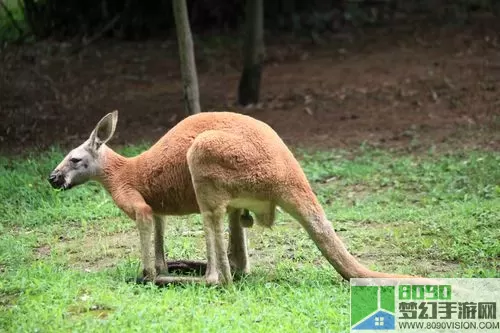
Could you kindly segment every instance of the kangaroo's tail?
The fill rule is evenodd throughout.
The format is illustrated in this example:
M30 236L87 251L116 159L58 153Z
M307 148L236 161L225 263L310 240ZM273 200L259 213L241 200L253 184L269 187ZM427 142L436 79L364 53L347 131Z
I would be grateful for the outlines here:
M349 253L341 239L339 238L331 224L328 220L322 208L312 190L299 193L288 193L283 201L279 203L282 208L301 223L315 243L323 255L330 263L341 275L344 279L348 280L351 278L415 278L415 276L394 274L372 271L364 266L353 256Z

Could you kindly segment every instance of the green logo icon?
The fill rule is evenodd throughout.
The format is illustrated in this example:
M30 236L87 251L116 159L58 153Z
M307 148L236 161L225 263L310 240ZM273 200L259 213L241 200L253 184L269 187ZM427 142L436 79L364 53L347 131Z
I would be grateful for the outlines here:
M351 331L372 330L395 330L395 286L351 286Z

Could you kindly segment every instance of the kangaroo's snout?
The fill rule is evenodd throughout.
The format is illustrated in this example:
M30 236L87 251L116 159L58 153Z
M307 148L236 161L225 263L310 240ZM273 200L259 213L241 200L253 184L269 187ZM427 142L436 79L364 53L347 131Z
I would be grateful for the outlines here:
M60 171L56 170L49 175L48 180L50 184L53 188L60 189L66 189L70 187L68 186L66 186L65 178L64 177Z

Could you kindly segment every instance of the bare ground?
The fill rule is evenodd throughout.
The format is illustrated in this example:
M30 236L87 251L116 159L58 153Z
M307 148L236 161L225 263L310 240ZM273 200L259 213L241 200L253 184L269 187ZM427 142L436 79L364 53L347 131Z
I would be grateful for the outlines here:
M84 238L67 240L50 246L44 245L34 249L36 258L41 259L51 255L57 256L60 260L72 268L86 272L95 272L114 267L119 258L129 258L135 262L139 254L139 245L138 234L134 229L129 231L109 234L96 232L88 234ZM273 271L273 267L284 260L289 260L301 262L309 262L319 266L323 265L328 266L327 261L315 249L314 243L297 229L289 226L272 231L263 229L259 227L250 229L249 234L252 244L249 253L252 266ZM402 255L401 251L392 251L386 246L368 246L359 251L352 252L365 266L377 265L392 269L411 265L418 274L426 275L430 273L445 276L459 268L459 263L434 259L420 259L416 263L413 258ZM202 251L203 235L194 235L192 240L198 245L198 251ZM285 237L292 240L288 246L279 242ZM205 260L200 252L199 258L191 258L189 259ZM175 250L175 246L168 242L170 249ZM176 259L169 256L168 260ZM342 238L346 237L340 232Z
M434 143L495 149L500 148L500 80L500 52L499 39L500 23L491 18L483 17L468 25L460 27L432 27L416 24L390 29L383 28L373 29L363 34L348 34L331 38L327 44L320 46L287 38L269 38L266 64L262 79L261 103L258 107L243 109L234 106L241 65L240 40L231 37L223 44L208 36L196 41L201 101L204 110L231 110L249 114L270 124L289 144L307 146L342 147L358 145L364 141L372 145L420 148ZM0 77L0 152L15 153L56 144L67 146L86 138L96 122L105 113L115 109L120 110L120 123L113 145L155 140L184 117L181 82L175 40L134 43L102 41L86 48L79 55L68 55L69 44L65 43L47 42L29 46L11 46L1 52Z

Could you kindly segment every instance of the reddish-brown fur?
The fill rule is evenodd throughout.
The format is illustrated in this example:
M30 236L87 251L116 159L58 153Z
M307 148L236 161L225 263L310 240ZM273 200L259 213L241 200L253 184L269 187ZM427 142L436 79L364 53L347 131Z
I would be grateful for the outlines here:
M234 270L249 272L244 230L239 220L243 208L253 212L258 223L265 226L272 226L276 206L280 206L301 223L326 258L344 278L361 277L408 277L371 271L363 266L349 254L328 220L297 160L272 128L266 124L248 116L227 112L208 112L188 117L176 125L149 149L136 157L128 158L119 155L104 144L112 136L116 122L117 112L104 117L94 131L97 137L96 160L96 170L91 177L101 182L121 209L137 222L140 231L142 258L146 278L154 279L158 270L164 270L162 216L202 213L207 245L207 272L205 278L208 283L231 282L230 264ZM227 250L223 238L223 217L229 212L230 228L230 240ZM60 173L67 172L71 152L55 170ZM150 244L152 232L155 224L155 268L153 264ZM95 144L90 139L75 151ZM98 134L103 131L108 132L104 141ZM69 181L68 187L74 185Z

